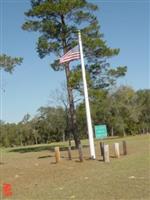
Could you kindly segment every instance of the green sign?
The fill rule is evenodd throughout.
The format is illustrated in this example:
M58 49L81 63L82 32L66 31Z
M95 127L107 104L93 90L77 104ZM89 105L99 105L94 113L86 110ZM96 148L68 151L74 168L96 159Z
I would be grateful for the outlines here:
M102 139L107 137L107 130L106 125L96 125L95 128L95 133L96 139Z

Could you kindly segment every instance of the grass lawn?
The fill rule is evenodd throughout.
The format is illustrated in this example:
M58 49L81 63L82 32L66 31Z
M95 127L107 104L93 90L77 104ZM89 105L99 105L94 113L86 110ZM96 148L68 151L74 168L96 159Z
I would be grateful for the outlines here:
M89 160L89 148L87 147L88 141L86 140L82 141L83 147L84 161L81 163L78 158L78 150L72 150L72 155L73 159L69 162L67 152L65 147L68 143L58 143L46 145L39 145L22 148L1 149L0 176L0 185L1 199L22 200L65 200L69 199L86 200L150 200L150 136L146 135L144 136L135 136L123 138L127 141L128 151L128 155L119 157L121 159L115 159L112 147L112 144L117 141L121 144L122 138L105 140L105 143L110 144L110 163L106 163L102 162L102 158L100 155L99 141L95 141L96 154L97 156L96 160ZM8 183L12 185L12 196L8 198L4 197L2 193L2 188L4 183ZM56 165L53 150L56 145L61 146L61 162Z

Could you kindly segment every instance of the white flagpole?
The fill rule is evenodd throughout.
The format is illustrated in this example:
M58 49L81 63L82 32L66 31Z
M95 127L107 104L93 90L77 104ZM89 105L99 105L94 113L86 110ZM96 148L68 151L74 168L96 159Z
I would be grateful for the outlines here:
M96 158L95 153L94 141L93 136L92 122L91 119L90 107L89 103L88 92L86 79L86 75L84 63L83 50L82 45L81 34L79 30L78 34L79 40L80 54L81 60L82 76L83 80L84 92L85 100L86 114L87 120L88 132L89 140L90 150L91 158L94 159Z

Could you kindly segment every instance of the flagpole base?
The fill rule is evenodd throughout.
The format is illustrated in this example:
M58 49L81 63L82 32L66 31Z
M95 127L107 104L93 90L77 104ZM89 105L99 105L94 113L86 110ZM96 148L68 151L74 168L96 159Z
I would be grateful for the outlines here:
M92 160L96 160L97 159L93 156L92 156L88 159Z

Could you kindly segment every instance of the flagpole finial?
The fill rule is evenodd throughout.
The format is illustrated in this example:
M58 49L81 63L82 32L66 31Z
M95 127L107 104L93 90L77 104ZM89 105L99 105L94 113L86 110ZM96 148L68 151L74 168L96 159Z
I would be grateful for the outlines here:
M82 31L78 30L78 37L79 41L81 41L81 32ZM79 42L79 43L80 43L81 42Z

